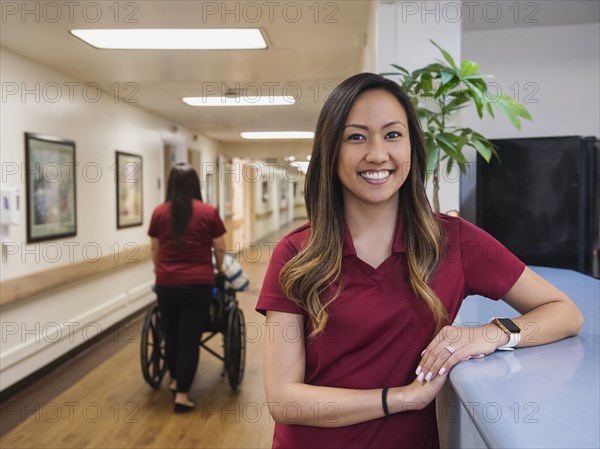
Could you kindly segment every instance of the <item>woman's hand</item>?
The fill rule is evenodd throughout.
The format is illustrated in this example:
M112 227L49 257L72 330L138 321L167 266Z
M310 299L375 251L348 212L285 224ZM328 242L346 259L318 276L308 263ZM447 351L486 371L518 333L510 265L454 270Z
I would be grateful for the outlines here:
M416 371L417 379L420 383L424 380L429 382L439 376L445 376L453 366L460 362L474 358L480 358L491 353L504 344L508 343L509 337L505 334L493 323L478 327L471 327L445 326L422 353L422 358Z
M403 411L414 410L422 410L433 401L443 386L448 376L436 376L429 382L425 382L419 381L417 377L412 383L402 388L404 394Z

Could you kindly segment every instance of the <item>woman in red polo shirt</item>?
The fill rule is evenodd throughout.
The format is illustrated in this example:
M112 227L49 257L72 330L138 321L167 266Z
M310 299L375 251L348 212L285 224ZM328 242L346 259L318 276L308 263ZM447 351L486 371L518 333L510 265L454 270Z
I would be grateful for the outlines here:
M199 362L199 341L208 319L209 305L215 280L211 251L214 247L217 266L223 273L224 241L225 228L216 208L202 202L198 174L189 164L178 163L170 171L167 189L167 200L154 210L148 233L151 238L151 250L156 276L156 290L166 342L166 361L172 380L169 388L176 393L174 409L177 414L192 410L194 406L188 395Z
M419 121L410 100L396 83L374 74L358 74L341 83L326 100L318 120L311 161L306 178L305 199L310 222L285 236L274 249L256 309L265 315L270 338L265 338L265 388L270 411L276 421L273 448L438 448L434 399L453 365L470 357L491 353L501 346L514 346L516 342L493 323L456 335L460 328L451 325L465 296L478 293L494 299L502 298L525 315L514 320L514 326L534 319L539 326L535 344L542 344L578 333L583 317L567 296L535 274L491 236L462 219L432 212L425 193L426 153ZM517 346L531 346L535 342L524 339ZM499 338L483 338L496 332Z

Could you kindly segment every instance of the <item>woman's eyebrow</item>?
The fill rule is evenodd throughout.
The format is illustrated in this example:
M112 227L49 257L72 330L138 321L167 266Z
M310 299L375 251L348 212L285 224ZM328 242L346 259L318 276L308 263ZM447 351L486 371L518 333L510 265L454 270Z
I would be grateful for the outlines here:
M350 127L358 128L360 129L369 130L368 126L361 124L353 123L349 123L344 126L344 129ZM383 125L381 129L384 129L391 126L399 124L405 128L408 128L405 124L400 121L391 121L393 122L389 122L384 125Z
M350 127L358 128L366 130L370 129L365 125L351 123L346 125L345 125L344 129Z
M397 121L393 121L386 124L382 127L382 129L395 125L399 124L408 129L406 125L400 121L399 120Z

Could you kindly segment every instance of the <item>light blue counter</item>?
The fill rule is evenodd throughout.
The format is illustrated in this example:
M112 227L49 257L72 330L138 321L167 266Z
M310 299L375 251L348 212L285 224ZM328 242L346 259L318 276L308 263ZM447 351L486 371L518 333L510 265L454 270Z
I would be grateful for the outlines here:
M569 270L538 267L530 267L536 272L566 293L579 307L585 318L585 323L580 335L550 344L507 352L499 351L485 358L459 363L450 373L450 386L444 389L438 398L438 419L442 447L535 448L600 448L600 401L599 340L600 280ZM485 323L493 316L515 317L519 314L502 301L494 301L477 296L466 298L456 320L457 324L466 326Z

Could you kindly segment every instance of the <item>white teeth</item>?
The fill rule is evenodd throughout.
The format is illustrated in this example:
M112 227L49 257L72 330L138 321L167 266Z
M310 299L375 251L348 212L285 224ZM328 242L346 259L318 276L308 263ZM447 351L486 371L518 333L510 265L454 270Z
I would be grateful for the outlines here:
M390 171L386 170L382 171L368 172L364 172L360 173L361 176L368 179L373 180L380 180L384 179L388 177L390 173Z

